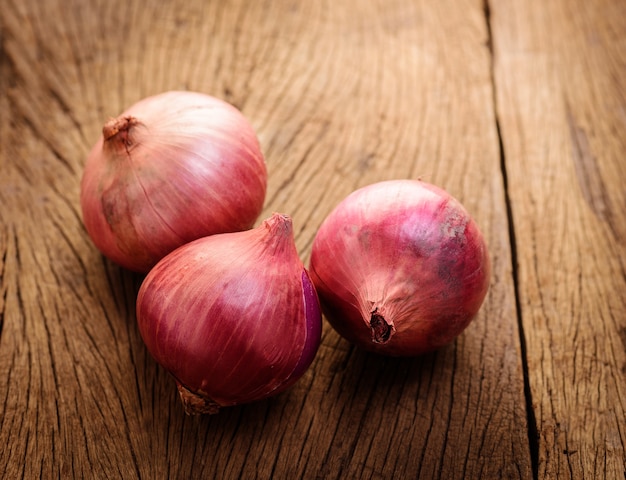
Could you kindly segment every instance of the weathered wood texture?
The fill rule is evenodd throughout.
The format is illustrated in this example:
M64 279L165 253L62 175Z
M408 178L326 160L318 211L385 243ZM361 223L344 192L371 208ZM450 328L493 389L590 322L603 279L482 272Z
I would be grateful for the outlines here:
M496 2L487 9L481 0L439 1L338 0L333 2L216 0L156 1L4 0L0 15L0 470L1 478L509 478L624 478L626 307L624 191L624 22L618 2L538 2ZM351 347L325 324L322 346L309 372L289 391L267 401L224 410L214 417L185 417L172 380L147 354L135 325L134 300L141 278L102 259L82 227L77 193L85 157L104 121L142 97L170 89L195 89L223 98L241 108L258 131L270 174L264 217L277 210L293 216L299 253L307 261L314 233L326 214L355 187L390 178L420 177L446 188L466 205L486 235L494 264L490 293L477 319L450 347L418 359L391 359L365 354Z
M519 299L526 345L530 388L539 436L539 478L622 478L626 477L626 207L626 38L626 3L607 0L574 3L563 0L556 2L494 2L492 19L495 51L495 84L517 248Z

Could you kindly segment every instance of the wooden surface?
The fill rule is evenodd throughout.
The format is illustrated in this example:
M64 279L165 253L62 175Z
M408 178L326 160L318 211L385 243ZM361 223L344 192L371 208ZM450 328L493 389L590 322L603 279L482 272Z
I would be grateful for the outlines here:
M608 0L314 1L280 0L266 2L186 0L131 2L124 0L2 0L0 24L0 478L316 478L325 479L624 478L626 474L626 163L626 2ZM383 179L418 177L446 188L466 205L487 237L494 266L490 292L476 321L449 348L415 359L386 359L354 350L325 324L321 349L310 370L293 388L274 399L224 410L216 416L185 417L173 381L148 355L135 326L134 301L141 278L104 260L89 239L81 223L78 195L83 163L104 122L140 98L170 89L198 90L223 98L242 109L257 130L271 175L263 218L277 210L293 216L301 258L308 262L312 238L327 213L354 188Z

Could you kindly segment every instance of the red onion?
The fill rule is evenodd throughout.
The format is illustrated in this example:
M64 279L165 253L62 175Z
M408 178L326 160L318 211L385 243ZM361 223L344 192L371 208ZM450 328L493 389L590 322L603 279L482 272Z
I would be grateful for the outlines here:
M161 258L179 246L206 235L251 229L261 212L266 193L267 171L258 140L252 126L236 108L216 98L199 93L174 91L143 99L104 125L103 134L89 154L81 183L81 202L84 224L93 242L104 255L125 268L145 273Z
M137 301L137 318L140 332L149 352L176 380L182 402L187 413L216 413L220 407L251 402L275 395L291 386L303 375L315 357L321 338L321 313L316 292L306 270L298 256L294 242L291 219L287 215L275 214L256 228L247 231L214 235L194 241L179 248L165 257L149 272L140 288Z
M466 328L480 308L488 289L490 268L486 245L476 224L461 204L441 189L420 181L397 180L377 183L355 191L340 203L324 221L314 240L310 265L311 277L316 288L326 317L339 334L363 349L393 356L413 356L433 350L448 344Z

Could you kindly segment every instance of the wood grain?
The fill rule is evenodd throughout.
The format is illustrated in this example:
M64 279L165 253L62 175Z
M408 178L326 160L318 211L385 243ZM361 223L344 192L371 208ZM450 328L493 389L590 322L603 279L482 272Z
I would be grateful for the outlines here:
M624 478L626 337L624 221L624 34L623 7L610 0L530 2L340 0L317 2L278 0L267 2L181 0L156 1L4 0L0 22L0 478L445 478ZM292 389L270 400L223 410L217 416L185 417L173 382L147 353L135 325L134 302L141 278L101 258L82 226L78 194L84 160L104 121L145 96L172 89L201 90L240 107L258 132L270 175L264 217L277 210L293 216L298 250L307 262L316 229L334 206L356 187L388 178L421 178L444 187L464 203L486 235L494 268L490 292L476 321L449 347L418 359L390 359L354 350L325 323L321 348L310 370Z
M578 2L575 9L570 2L498 2L493 9L497 101L507 169L519 269L519 293L533 406L538 429L538 473L540 478L623 478L626 474L626 254L625 188L626 168L623 154L626 149L626 92L624 80L626 76L626 6L623 2L600 1Z

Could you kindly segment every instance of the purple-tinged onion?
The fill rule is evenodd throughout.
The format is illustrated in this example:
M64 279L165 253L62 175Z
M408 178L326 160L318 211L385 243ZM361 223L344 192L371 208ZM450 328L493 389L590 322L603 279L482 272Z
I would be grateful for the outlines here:
M221 407L243 404L276 395L294 384L306 371L315 357L321 338L321 313L316 291L296 251L291 220L287 215L275 214L256 228L248 231L215 235L196 240L177 249L165 257L149 272L141 286L137 301L137 317L140 332L149 352L176 380L181 398L187 413L215 413Z
M366 350L394 356L412 356L428 352L448 344L464 330L476 315L487 293L490 277L490 264L484 239L476 224L462 205L441 188L420 181L397 180L378 183L364 187L352 193L337 206L324 221L314 240L309 270L327 319L339 334L354 344Z
M252 126L239 110L227 103L211 96L194 92L172 91L143 99L104 125L102 135L89 154L82 178L80 199L85 227L94 244L104 255L125 268L145 273L161 258L179 246L198 238L213 234L245 230L252 227L261 213L266 193L267 171L258 140Z

